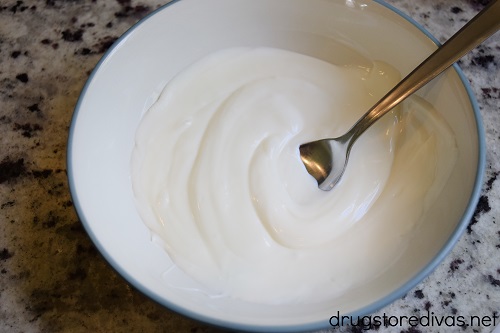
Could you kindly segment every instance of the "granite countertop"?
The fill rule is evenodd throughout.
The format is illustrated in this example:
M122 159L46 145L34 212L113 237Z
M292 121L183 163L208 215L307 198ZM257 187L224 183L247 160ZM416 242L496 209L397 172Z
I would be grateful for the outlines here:
M0 332L215 332L219 331L169 311L137 292L112 270L97 252L84 230L74 210L69 192L66 171L66 144L71 117L79 94L89 74L105 51L120 35L140 18L168 1L164 0L44 0L0 0ZM469 226L454 249L435 272L401 299L376 313L399 316L423 315L428 312L440 316L478 316L486 320L481 324L465 328L391 327L363 331L417 332L491 332L493 317L500 313L500 182L500 111L500 34L498 33L462 60L460 64L476 95L484 122L487 147L486 169L481 197ZM445 40L485 5L486 0L388 0L422 24L441 41ZM363 330L346 328L343 331L359 332Z

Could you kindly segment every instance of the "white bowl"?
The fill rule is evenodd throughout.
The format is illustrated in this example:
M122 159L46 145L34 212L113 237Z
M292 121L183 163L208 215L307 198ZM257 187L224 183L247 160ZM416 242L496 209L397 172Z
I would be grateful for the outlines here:
M97 65L81 94L73 118L68 146L68 169L70 185L76 209L88 233L103 256L129 283L157 302L182 314L207 323L240 330L286 332L329 328L329 318L339 312L344 315L366 315L401 297L431 272L447 254L460 236L472 215L480 193L485 155L485 145L479 112L467 81L456 66L417 93L436 108L448 122L456 136L459 154L457 163L441 195L427 214L425 221L415 233L408 249L388 271L368 284L331 302L302 306L262 306L232 299L212 299L202 294L171 287L191 284L190 278L182 274L165 274L172 263L167 253L152 242L150 232L136 212L130 176L130 161L136 129L144 113L156 99L164 85L177 73L206 54L220 49L237 46L266 46L287 49L340 63L347 60L335 54L336 45L347 45L369 58L382 60L392 65L403 74L407 73L436 48L436 41L412 20L395 9L380 2L317 0L184 0L171 2L137 24L118 40Z

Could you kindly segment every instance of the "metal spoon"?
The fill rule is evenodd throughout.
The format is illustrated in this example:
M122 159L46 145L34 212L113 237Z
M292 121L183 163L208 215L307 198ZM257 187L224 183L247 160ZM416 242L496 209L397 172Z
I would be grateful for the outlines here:
M381 99L366 113L355 124L349 131L340 137L315 141L303 144L299 148L301 158L308 172L317 180L319 188L326 191L331 190L340 180L345 170L351 149L356 140L372 125L385 114L449 67L467 53L500 29L500 0L494 0L445 43L434 52Z

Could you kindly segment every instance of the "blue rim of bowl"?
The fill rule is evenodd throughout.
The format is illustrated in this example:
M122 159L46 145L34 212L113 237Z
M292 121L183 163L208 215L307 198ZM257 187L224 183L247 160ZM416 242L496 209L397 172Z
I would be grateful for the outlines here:
M150 13L125 32L106 52L96 65L83 88L75 108L70 126L68 139L67 164L69 186L75 209L87 233L100 253L116 272L121 276L133 287L157 303L171 310L190 318L213 326L241 331L262 332L299 332L319 330L331 327L328 317L319 322L287 326L266 326L242 324L211 318L172 303L162 298L130 276L105 250L85 218L76 192L72 164L73 149L72 151L74 130L82 102L85 97L87 90L101 66L119 45L140 25L154 15L182 0L173 0ZM469 202L463 215L456 228L440 251L423 269L407 282L385 297L371 304L352 313L345 314L346 317L356 318L369 315L401 298L433 272L449 253L462 235L471 220L481 193L485 168L486 148L483 124L476 99L468 81L457 63L453 67L465 88L474 112L478 135L478 166L473 189ZM382 0L373 0L378 4L394 12L416 27L438 46L440 45L439 41L417 22L405 13ZM336 314L336 310L332 309L332 316Z

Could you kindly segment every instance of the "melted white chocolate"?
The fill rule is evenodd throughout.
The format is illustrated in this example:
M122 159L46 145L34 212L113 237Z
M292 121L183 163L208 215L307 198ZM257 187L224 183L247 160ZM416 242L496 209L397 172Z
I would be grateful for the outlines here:
M260 303L313 302L335 297L382 273L402 254L423 213L439 193L455 162L457 153L453 134L439 114L423 101L414 96L399 109L387 115L366 132L353 147L347 169L340 183L330 192L321 191L300 160L298 145L309 141L341 135L400 79L399 73L387 64L375 61L371 68L355 67L338 67L318 59L288 51L266 48L238 48L219 51L197 62L174 78L144 117L137 132L135 149L132 158L132 181L139 211L145 223L162 240L170 257L184 271L206 287L212 295L233 297Z

